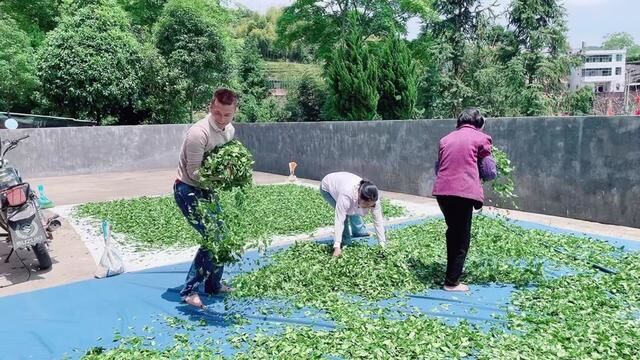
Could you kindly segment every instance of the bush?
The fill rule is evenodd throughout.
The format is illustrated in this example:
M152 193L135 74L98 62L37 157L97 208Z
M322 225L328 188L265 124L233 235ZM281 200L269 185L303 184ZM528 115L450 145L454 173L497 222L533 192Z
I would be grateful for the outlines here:
M97 5L87 5L65 15L57 28L48 33L38 56L38 70L43 87L44 94L56 113L79 117L89 117L100 123L104 117L115 114L120 110L135 103L138 100L142 70L142 46L131 33L126 13L116 5L106 0Z
M25 32L19 29L17 23L11 18L0 13L0 111L29 111L32 105L32 96L35 91L39 87L39 83L36 72L35 52L31 45L29 37Z
M320 79L307 72L303 74L295 90L288 94L287 110L291 113L288 117L288 121L319 121L323 119L323 109L326 103L327 93L326 88Z

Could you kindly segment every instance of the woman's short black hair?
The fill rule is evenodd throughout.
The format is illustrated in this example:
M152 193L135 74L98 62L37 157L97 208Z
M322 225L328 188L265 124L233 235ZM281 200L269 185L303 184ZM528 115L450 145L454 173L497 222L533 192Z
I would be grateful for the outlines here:
M483 116L480 111L476 108L465 108L459 115L457 119L457 127L467 124L472 125L479 129L484 126L485 120Z
M367 180L361 180L359 188L359 198L364 201L371 202L377 202L379 195L378 188L371 182Z

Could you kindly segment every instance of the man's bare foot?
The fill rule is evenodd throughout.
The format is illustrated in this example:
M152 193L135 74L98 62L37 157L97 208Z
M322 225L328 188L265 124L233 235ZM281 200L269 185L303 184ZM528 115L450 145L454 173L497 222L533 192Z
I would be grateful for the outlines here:
M198 308L203 308L204 306L198 294L196 293L194 293L185 297L184 296L184 301L188 304L194 306Z
M444 285L444 289L445 291L456 292L466 292L470 290L469 286L468 286L465 284L461 283L455 286L450 286Z

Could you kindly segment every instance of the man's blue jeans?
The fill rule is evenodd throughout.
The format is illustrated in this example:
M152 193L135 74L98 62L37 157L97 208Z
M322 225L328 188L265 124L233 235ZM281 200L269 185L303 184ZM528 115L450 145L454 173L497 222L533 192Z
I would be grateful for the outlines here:
M224 266L215 264L212 259L210 252L205 248L201 247L197 252L192 263L183 288L180 293L183 298L197 291L204 284L204 292L211 294L219 292L221 287L221 282ZM176 203L187 220L203 237L206 235L206 230L201 218L196 211L198 200L216 201L216 212L211 212L206 214L216 221L220 224L219 215L223 212L214 194L204 190L179 181L174 184L174 196Z

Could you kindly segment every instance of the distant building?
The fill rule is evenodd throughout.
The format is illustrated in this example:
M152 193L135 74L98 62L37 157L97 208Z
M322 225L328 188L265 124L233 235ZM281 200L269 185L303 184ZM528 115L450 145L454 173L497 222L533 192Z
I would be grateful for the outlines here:
M576 90L587 85L592 87L596 93L624 93L626 84L626 50L608 50L600 48L586 47L583 46L577 53L584 56L584 64L578 68L573 69L570 77L569 86L571 90Z
M636 93L640 92L640 60L635 62L630 62L626 64L627 71L628 75L628 82L629 92Z

